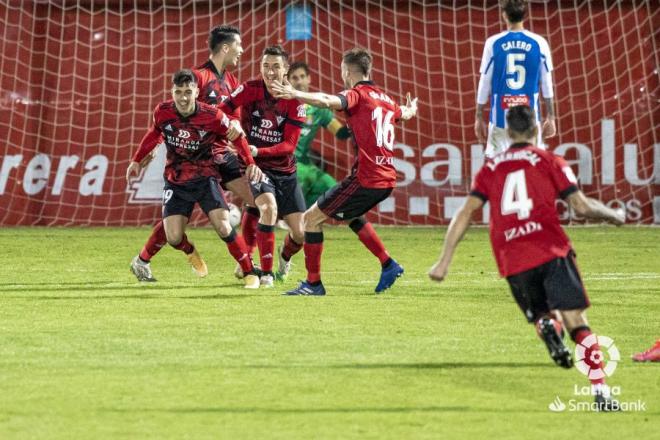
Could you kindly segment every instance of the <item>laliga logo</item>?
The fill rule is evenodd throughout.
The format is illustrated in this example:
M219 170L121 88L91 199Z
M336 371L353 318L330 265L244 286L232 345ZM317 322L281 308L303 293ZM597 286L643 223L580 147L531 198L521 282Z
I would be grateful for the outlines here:
M593 334L586 338L579 344L575 347L576 368L582 373L586 375L591 379L599 379L608 376L612 376L620 359L619 351L612 339L606 336L597 336ZM589 354L589 360L592 365L601 363L603 368L591 368L586 361L587 354ZM596 342L602 349L594 350L589 350ZM606 349L610 361L606 361L602 348Z
M556 396L555 400L549 404L548 408L552 411L555 412L559 412L564 411L566 408L565 402L564 404L559 397L560 396Z

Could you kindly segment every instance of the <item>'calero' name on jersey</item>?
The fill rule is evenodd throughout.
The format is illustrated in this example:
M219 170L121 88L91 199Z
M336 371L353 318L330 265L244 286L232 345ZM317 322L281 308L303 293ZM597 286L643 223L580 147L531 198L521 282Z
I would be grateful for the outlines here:
M493 250L501 275L508 276L526 271L559 257L565 257L571 249L570 241L560 225L555 202L558 197L564 198L577 190L577 180L570 167L562 158L551 153L528 144L514 144L510 149L488 160L475 177L471 194L482 199L490 202L490 233Z
M229 119L221 110L198 101L194 113L186 117L181 116L176 109L175 103L171 100L158 104L154 112L152 125L142 140L139 148L133 157L133 161L139 162L160 143L163 138L167 149L167 160L164 175L166 180L175 184L183 184L207 177L219 177L212 155L212 148L217 142L224 141L229 127ZM248 164L253 163L246 140L242 138L235 142L241 155Z
M350 128L358 148L358 154L352 172L356 173L361 186L368 188L393 188L396 183L396 171L393 164L394 124L401 118L401 109L393 99L383 92L370 81L360 81L353 88L342 92L338 95L347 114L347 124Z
M261 169L273 171L285 174L292 174L296 169L296 165L294 153L306 115L305 106L298 100L277 99L268 92L263 80L251 80L242 84L219 106L223 111L230 112L239 107L241 108L241 122L248 138L248 142L258 148L256 163Z

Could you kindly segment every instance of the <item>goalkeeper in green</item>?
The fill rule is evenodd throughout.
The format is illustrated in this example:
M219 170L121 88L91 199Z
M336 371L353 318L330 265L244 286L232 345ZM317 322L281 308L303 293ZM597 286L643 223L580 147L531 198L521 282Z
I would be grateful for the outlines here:
M298 180L302 189L307 207L311 207L320 195L337 184L336 180L329 174L324 171L323 158L316 152L310 149L319 127L325 127L339 139L347 139L351 136L348 128L336 119L332 110L306 105L307 119L303 127L295 152L297 163L297 172ZM294 88L308 93L311 80L309 68L305 62L295 62L290 65L287 75L287 79Z

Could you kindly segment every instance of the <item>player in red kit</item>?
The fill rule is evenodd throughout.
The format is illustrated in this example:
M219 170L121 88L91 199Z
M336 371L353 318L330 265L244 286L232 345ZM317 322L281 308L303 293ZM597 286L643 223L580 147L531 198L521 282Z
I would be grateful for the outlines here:
M200 205L221 239L226 243L230 253L243 268L247 288L255 288L259 286L256 274L242 237L235 232L229 222L229 215L224 195L219 183L220 175L213 156L213 148L216 143L230 139L234 140L243 159L247 165L246 174L252 181L261 181L262 175L251 156L247 142L240 132L231 126L229 118L220 110L212 106L196 101L199 91L194 73L189 70L180 70L173 75L172 100L159 104L154 111L152 126L143 139L126 172L127 181L141 170L141 163L163 138L167 149L167 161L165 169L165 186L163 194L163 221L167 242L173 247L187 254L191 265L199 257L193 245L186 239L185 228L196 202Z
M601 219L620 226L625 220L624 216L608 208L598 201L586 197L577 187L577 181L571 169L562 158L533 145L538 131L533 110L526 106L511 107L507 115L507 134L513 143L509 150L488 159L475 178L471 192L463 206L454 217L445 237L442 255L429 272L430 279L441 281L446 277L450 263L456 248L469 226L473 213L490 201L490 236L493 252L501 275L506 277L516 301L530 323L536 324L538 334L544 341L553 360L562 367L569 368L574 364L570 352L562 340L562 324L553 312L558 311L564 326L575 343L586 347L584 360L592 371L602 371L602 355L596 338L588 326L585 311L590 304L575 261L575 255L570 242L560 225L555 203L558 197L564 198L579 215L594 219ZM619 404L610 398L609 389L604 382L604 375L589 375L598 408L603 411L617 410Z
M377 294L388 288L403 274L403 269L389 254L373 228L362 216L372 208L390 195L396 183L396 173L393 163L394 123L400 120L407 120L415 116L417 109L416 99L411 101L409 95L407 104L401 107L370 80L372 57L365 49L356 48L344 54L341 66L342 76L346 89L338 95L297 91L288 83L278 83L273 86L279 97L299 100L318 107L345 111L348 125L352 131L358 153L351 175L321 196L314 205L305 212L304 219L305 237L304 248L307 277L296 289L286 292L287 295L325 295L325 289L321 281L320 266L323 243L322 225L330 218L348 222L350 227L358 236L360 240L380 261L382 268L380 279L375 290Z
M222 25L211 29L208 39L208 45L211 53L208 60L203 64L191 70L195 76L199 89L199 95L198 99L202 102L215 106L227 98L239 84L238 80L226 69L237 65L243 50L239 29L232 26ZM238 158L227 146L227 142L221 139L213 148L214 159L221 177L221 185L245 202L253 205L253 200L247 180L242 174ZM167 242L162 218L154 227L150 236L140 253L131 261L131 270L140 281L155 281L150 269L150 261ZM207 274L206 265L200 256L194 260L195 273L201 277ZM155 149L145 160L144 166L154 157ZM239 117L240 112L230 113L231 117ZM253 206L247 210L257 210Z
M250 185L259 211L259 217L249 214L243 217L242 230L246 237L256 229L255 238L259 250L262 275L261 280L262 287L273 287L274 279L273 269L274 243L274 228L278 218L282 218L288 225L290 230L285 239L284 252L288 252L289 258L301 249L304 238L302 226L302 215L305 209L304 199L296 176L296 163L294 153L306 115L304 104L294 99L282 99L275 97L272 88L273 81L282 81L288 70L288 55L279 45L265 48L261 61L261 78L247 82L238 87L219 107L222 111L231 112L241 108L241 124L245 132L256 162L265 175L264 181Z

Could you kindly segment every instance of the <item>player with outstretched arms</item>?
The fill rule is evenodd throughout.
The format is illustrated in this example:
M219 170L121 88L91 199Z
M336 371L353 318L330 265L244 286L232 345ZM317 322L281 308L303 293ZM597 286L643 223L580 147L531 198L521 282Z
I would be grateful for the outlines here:
M213 156L213 149L217 142L233 140L247 165L246 176L252 181L259 182L263 176L250 154L249 146L239 130L231 126L229 118L219 109L196 100L199 93L195 76L191 70L182 70L175 73L172 80L172 100L159 103L154 112L152 125L142 140L126 171L126 181L141 171L141 164L145 157L164 139L167 150L167 159L164 176L166 181L163 194L163 221L167 242L173 247L184 252L193 266L199 255L185 233L185 228L196 203L202 208L219 236L225 242L230 253L241 266L245 273L245 288L259 288L259 282L242 237L235 232L230 224L227 204L219 181L220 175Z
M541 116L539 89L540 83L543 98L545 102L546 116L542 123L538 119L541 129L535 144L542 148L543 140L556 135L556 129L553 102L552 60L548 43L544 38L525 29L523 23L527 10L527 0L502 0L502 15L507 24L508 30L488 38L485 44L480 69L480 77L477 96L477 108L475 118L475 131L478 141L486 143L485 157L492 157L508 148L510 141L506 135L506 114L509 108L519 105L529 105L537 116ZM490 99L490 119L487 126L484 120L483 111Z
M261 78L243 83L218 108L231 113L240 107L241 113L241 124L247 137L254 159L264 173L264 181L251 184L252 193L259 212L259 217L249 214L243 217L243 233L248 234L247 230L256 230L255 236L260 255L261 272L261 286L268 288L274 286L273 259L275 252L274 245L275 241L274 230L278 218L283 219L289 227L289 232L286 236L283 250L288 256L287 264L278 267L278 273L282 279L289 273L291 257L301 249L303 241L302 215L305 210L304 198L297 180L295 158L294 153L306 115L304 104L294 99L282 99L275 96L271 85L276 81L282 81L288 69L288 55L281 46L269 46L264 50L261 60Z
M338 95L306 92L294 89L289 83L276 83L273 87L279 97L299 100L314 106L346 111L348 125L352 131L358 151L351 175L322 195L315 204L306 211L304 217L305 239L304 248L307 277L296 289L286 292L287 295L325 295L325 289L321 281L321 257L324 239L321 225L331 218L347 222L360 240L381 263L381 275L375 291L379 293L392 286L398 277L403 274L403 268L390 256L371 224L364 219L363 215L391 194L396 183L396 171L393 164L394 124L400 120L407 120L415 116L417 109L417 99L411 100L409 95L405 106L399 106L394 100L371 81L372 56L365 49L356 48L344 53L341 68L345 89Z
M235 26L221 25L211 29L208 39L208 45L210 52L209 59L201 65L191 70L195 76L199 91L199 101L215 106L229 96L239 83L233 74L227 69L236 66L243 52L242 42L239 30ZM221 184L223 188L230 191L246 203L254 204L247 180L242 173L237 156L229 149L226 141L221 140L214 147L213 151L216 164L221 177ZM167 242L162 218L155 225L150 236L140 252L131 262L131 269L139 281L156 281L151 272L150 261ZM206 276L207 272L206 265L201 256L193 261L194 272L200 276ZM150 155L146 156L142 165L146 166L153 157L155 150ZM240 113L236 112L229 115L233 117L239 117ZM246 210L257 210L253 206ZM238 269L242 275L242 270L239 265Z
M507 134L513 143L508 150L487 160L476 176L470 194L451 222L446 234L441 256L429 272L430 279L441 281L446 277L455 249L469 227L473 214L490 201L490 238L494 255L501 275L506 278L516 301L529 322L534 324L555 363L569 369L573 364L570 352L564 343L562 323L575 343L586 346L585 360L591 369L600 369L603 361L590 353L599 353L599 346L587 323L586 309L590 304L577 267L571 243L560 225L555 202L558 197L565 199L578 214L588 218L605 220L619 226L625 222L623 214L608 208L598 201L587 197L577 188L577 180L568 164L560 157L535 146L538 130L534 112L527 106L516 106L509 109L507 116ZM590 378L599 410L617 410L617 403L611 399L603 376Z

